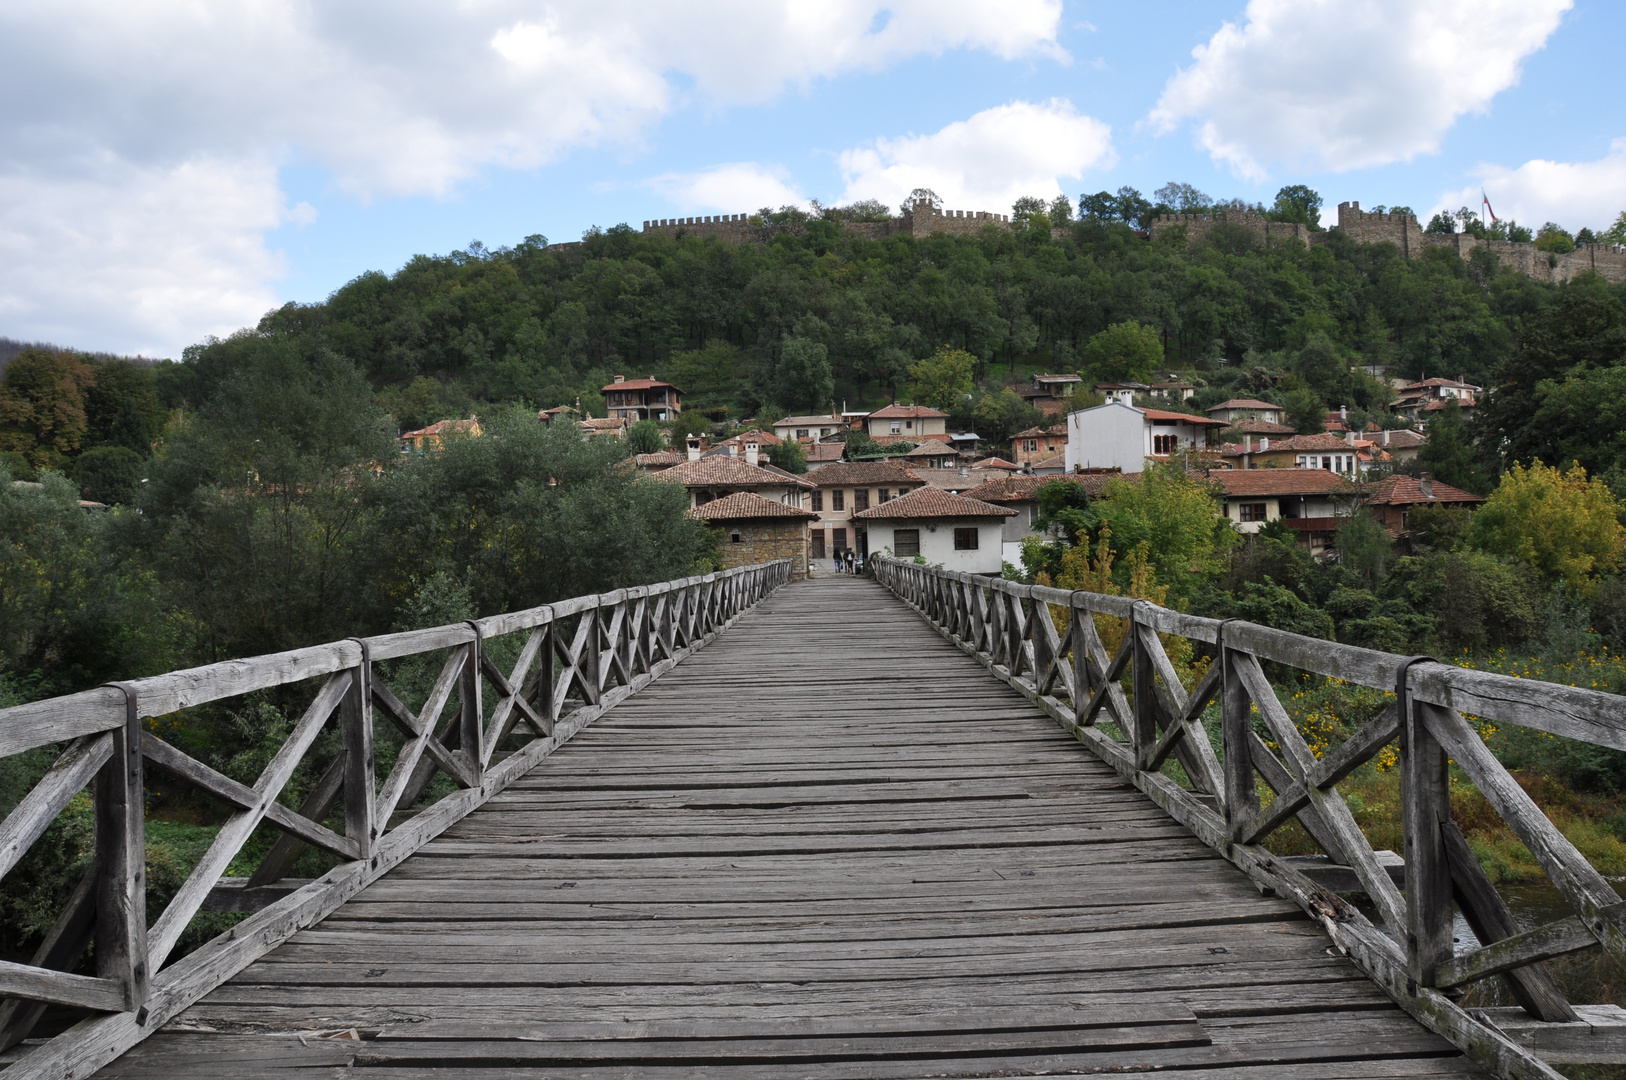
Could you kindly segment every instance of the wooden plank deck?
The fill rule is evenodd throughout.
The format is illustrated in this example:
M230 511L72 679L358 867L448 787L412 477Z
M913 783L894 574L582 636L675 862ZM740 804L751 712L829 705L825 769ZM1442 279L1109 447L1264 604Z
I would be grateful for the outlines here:
M712 645L606 716L535 770L316 926L298 934L98 1075L171 1079L291 1076L673 1078L995 1076L1141 1070L1212 1080L1476 1075L1451 1045L1414 1023L1363 977L1293 905L1260 895L1250 882L874 583L839 577L785 586Z

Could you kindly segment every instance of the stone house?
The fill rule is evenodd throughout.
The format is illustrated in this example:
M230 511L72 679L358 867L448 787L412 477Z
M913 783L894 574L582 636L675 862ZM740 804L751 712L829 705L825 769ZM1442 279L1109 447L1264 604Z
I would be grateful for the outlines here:
M747 490L790 507L805 508L807 494L815 488L809 479L759 465L754 444L748 444L745 457L733 457L723 454L685 461L653 474L656 480L683 484L689 491L692 508Z
M1483 388L1462 381L1439 378L1431 378L1402 386L1398 389L1396 398L1390 404L1391 409L1415 422L1423 422L1443 409L1448 401L1457 400L1465 419L1472 415L1477 404L1476 396Z
M1241 444L1227 444L1222 455L1237 469L1282 468L1321 469L1353 479L1364 474L1372 467L1388 460L1388 455L1370 439L1358 439L1352 431L1341 436L1329 433L1254 440L1246 434Z
M578 427L584 441L596 438L620 438L625 436L629 421L621 417L611 416L603 418L594 418L590 417L579 422Z
M792 578L805 578L808 573L810 522L817 517L813 512L767 498L753 491L742 491L698 505L689 511L692 516L719 531L719 551L727 569L784 558L792 560Z
M869 436L876 441L883 443L902 441L919 443L929 436L947 436L946 423L949 414L928 407L912 405L900 405L895 403L869 414L865 421Z
M1473 510L1485 502L1484 498L1434 480L1428 475L1417 477L1395 474L1377 483L1364 494L1363 502L1392 535L1397 536L1408 528L1410 512L1420 507L1443 505Z
M1015 462L1026 466L1050 458L1065 450L1067 438L1067 426L1063 423L1044 428L1036 427L1019 432L1012 437L1011 446Z
M994 575L1001 573L1003 557L1002 520L1016 515L1013 510L927 486L854 516L868 532L870 550L908 559L917 556L949 570Z
M1210 417L1230 424L1240 420L1257 419L1274 424L1282 424L1285 412L1282 406L1255 399L1231 399L1205 410Z
M862 556L869 551L865 529L853 520L860 512L892 500L922 486L925 482L912 470L894 461L835 463L810 472L807 477L813 484L809 506L818 516L812 535L812 556L815 560L843 552L851 548Z
M1348 516L1341 507L1353 499L1356 490L1345 478L1330 470L1298 468L1259 469L1214 471L1211 475L1224 491L1224 515L1240 533L1258 532L1268 522L1284 518L1311 554L1319 556L1332 547L1336 530Z
M476 438L482 436L483 430L477 418L471 417L465 420L443 420L420 429L404 433L398 439L401 453L421 455L443 449L446 438L457 436Z
M609 415L631 423L647 419L661 421L673 419L682 411L682 391L674 385L654 378L628 379L622 375L614 375L611 384L602 387Z

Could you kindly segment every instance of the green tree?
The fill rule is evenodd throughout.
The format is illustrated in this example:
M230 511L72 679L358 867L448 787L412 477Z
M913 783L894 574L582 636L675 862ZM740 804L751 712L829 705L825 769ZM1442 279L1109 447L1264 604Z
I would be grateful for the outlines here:
M1043 424L1044 416L1008 387L998 391L984 395L973 408L973 419L977 433L985 439L1000 443L1007 443L1015 433Z
M1622 211L1617 217L1610 228L1598 235L1598 243L1620 246L1626 246L1626 211Z
M1393 554L1393 543L1386 529L1367 509L1361 508L1344 521L1337 530L1335 546L1340 556L1340 563L1358 576L1368 590L1377 590L1384 581L1388 564Z
M109 504L134 504L146 466L143 457L125 446L102 446L85 451L74 461L74 479L80 488L84 498Z
M79 451L87 426L84 403L85 390L93 383L93 371L75 353L39 348L22 349L8 364L0 388L0 449L68 456Z
M1088 379L1105 382L1146 381L1155 367L1163 364L1164 352L1160 336L1154 328L1132 321L1126 321L1114 325L1091 337L1080 352L1080 372Z
M976 358L964 350L945 346L940 347L930 356L917 361L909 366L910 389L915 403L942 410L951 408L973 389L973 372Z
M791 439L767 447L767 455L770 463L783 471L799 475L807 473L808 469L805 451L798 441Z
M1536 232L1534 243L1537 249L1557 254L1568 254L1576 249L1575 239L1569 232L1555 223L1548 221Z
M833 379L827 346L811 337L799 333L785 338L774 362L759 364L758 368L766 377L761 385L766 400L794 412L808 412L827 407L834 393Z
M1276 195L1270 215L1276 220L1301 223L1320 230L1319 217L1323 201L1320 194L1304 185L1291 185L1281 188Z
M669 367L669 378L685 391L685 407L693 409L733 405L736 391L749 376L748 363L738 347L723 339L713 339L701 348L673 353Z
M1489 488L1476 458L1458 400L1451 397L1427 424L1427 440L1419 450L1417 461L1429 470L1434 478L1452 486L1481 495Z
M653 421L643 420L630 425L626 434L626 442L628 451L633 454L643 454L654 453L664 449L665 445L660 426Z
M1505 474L1482 508L1476 512L1469 536L1471 545L1482 552L1521 560L1549 579L1561 580L1574 589L1585 591L1599 574L1617 569L1626 545L1626 529L1621 526L1616 499L1602 479L1591 479L1579 464L1564 473L1537 460L1527 468L1516 464Z
M1316 434L1324 431L1327 409L1326 401L1313 390L1306 387L1292 391L1286 395L1284 402L1286 422L1293 427L1298 434Z
M1113 549L1125 555L1146 544L1146 557L1159 582L1169 587L1171 600L1179 601L1191 595L1197 586L1218 573L1224 556L1235 540L1235 534L1220 513L1220 503L1214 484L1187 471L1183 463L1172 461L1154 465L1136 479L1116 478L1110 480L1094 509L1111 528Z

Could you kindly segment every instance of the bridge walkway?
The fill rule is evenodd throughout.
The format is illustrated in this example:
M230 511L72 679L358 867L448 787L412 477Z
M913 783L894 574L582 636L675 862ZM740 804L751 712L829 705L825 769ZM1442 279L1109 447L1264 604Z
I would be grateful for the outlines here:
M1269 897L876 584L840 577L785 586L708 647L598 721L538 767L327 918L269 953L99 1075L177 1080L272 1076L676 1078L996 1076L1142 1070L1207 1080L1473 1076L1456 1049L1403 1014L1291 904Z

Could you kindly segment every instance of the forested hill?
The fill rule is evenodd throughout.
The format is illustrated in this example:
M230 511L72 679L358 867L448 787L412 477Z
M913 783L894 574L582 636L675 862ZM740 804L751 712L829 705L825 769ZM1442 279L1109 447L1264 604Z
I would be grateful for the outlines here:
M1388 245L1358 245L1335 230L1325 245L1258 247L1247 233L1218 229L1202 244L1148 240L1123 224L1079 221L1057 238L1048 227L988 228L975 237L864 239L825 219L792 222L764 245L645 235L623 226L589 234L582 243L550 248L540 236L506 248L417 257L393 275L364 273L320 304L287 306L267 316L254 333L188 350L185 368L165 374L165 397L195 400L246 351L270 337L294 337L355 360L403 427L461 413L491 401L519 400L545 407L580 399L591 407L611 373L663 374L691 393L690 405L740 416L767 405L790 411L827 407L832 396L874 403L902 388L907 365L946 343L975 354L984 384L1021 368L1077 371L1082 344L1109 325L1132 319L1160 331L1170 367L1198 369L1210 383L1263 390L1296 373L1331 405L1382 406L1385 387L1352 374L1351 364L1385 364L1402 376L1459 375L1483 385L1510 350L1520 319L1550 304L1564 290L1442 252L1409 262ZM1592 286L1619 307L1620 287Z

